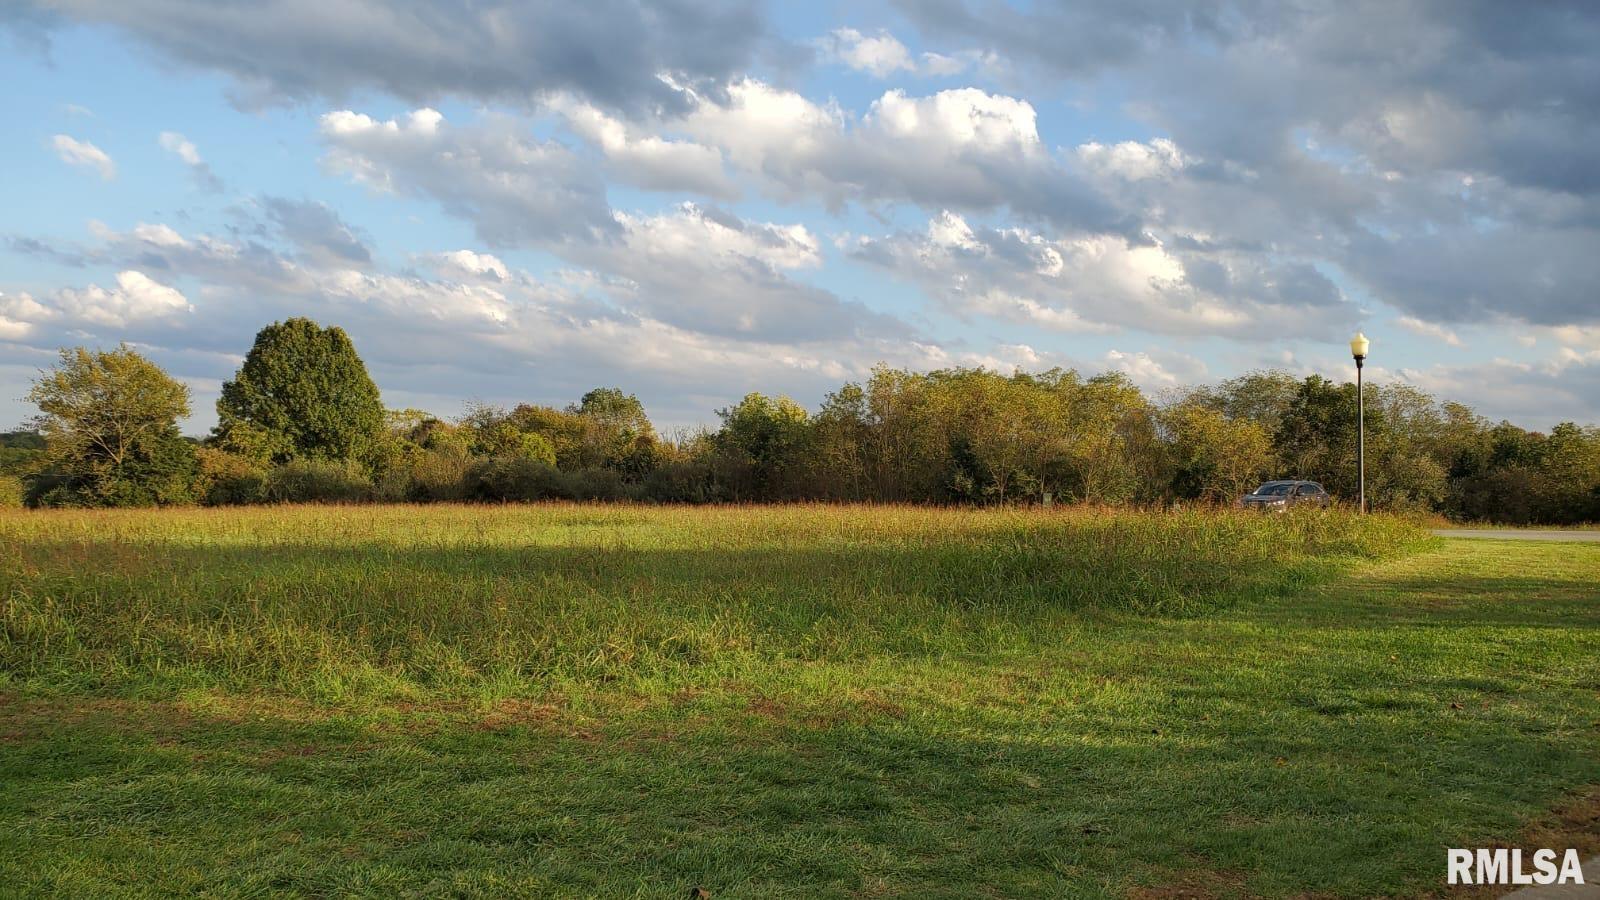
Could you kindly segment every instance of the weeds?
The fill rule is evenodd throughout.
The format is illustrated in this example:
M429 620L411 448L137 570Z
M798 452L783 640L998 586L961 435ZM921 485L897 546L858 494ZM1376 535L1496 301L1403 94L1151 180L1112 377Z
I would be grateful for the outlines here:
M554 505L550 506L286 507L217 510L9 514L0 519L6 554L0 580L5 605L0 667L14 679L110 688L195 686L245 690L265 687L302 696L538 694L556 685L635 680L692 683L713 672L728 676L778 660L1024 653L1085 614L1200 615L1230 602L1292 590L1359 560L1398 555L1428 540L1400 519L1329 512L1266 516L1207 511L1177 512L986 510L851 506L692 508Z

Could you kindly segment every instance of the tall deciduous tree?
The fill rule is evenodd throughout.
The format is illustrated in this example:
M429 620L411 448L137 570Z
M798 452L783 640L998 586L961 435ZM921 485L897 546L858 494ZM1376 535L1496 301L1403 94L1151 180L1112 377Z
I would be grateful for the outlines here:
M1356 389L1353 384L1338 384L1314 375L1301 382L1287 409L1283 412L1274 435L1274 443L1282 467L1278 477L1310 479L1319 482L1337 497L1352 498L1356 495L1356 448L1357 430ZM1368 440L1376 444L1383 427L1380 407L1370 403L1366 420Z
M219 418L215 439L226 448L267 462L281 463L296 459L355 460L366 464L382 438L385 414L378 391L346 332L337 327L324 328L307 318L294 318L262 328L235 379L224 384L217 406Z
M586 455L598 455L602 466L620 473L626 478L637 479L647 476L658 465L661 455L655 430L638 398L617 388L596 388L586 393L578 404L568 409L593 424L587 430L585 442L590 449Z
M802 463L808 456L809 418L805 409L785 395L774 399L753 391L735 405L718 411L723 424L716 436L716 443L748 468L755 497L783 498L790 487L787 481L803 469Z
M1079 480L1078 497L1089 502L1108 503L1132 502L1152 499L1160 467L1153 407L1124 373L1103 373L1085 380L1071 409L1076 433L1075 462Z
M584 415L630 439L642 435L654 436L654 429L641 403L635 395L629 394L617 388L596 388L586 393L572 411L580 415Z
M91 351L85 348L63 349L56 367L40 374L27 397L42 411L36 423L45 440L50 475L39 482L35 502L51 505L94 505L127 506L188 502L196 468L194 449L179 433L176 420L189 414L189 388L124 344L114 351Z
M1273 459L1271 437L1262 423L1245 418L1233 418L1201 399L1190 398L1165 410L1161 416L1173 468L1172 491L1177 498L1222 502L1233 501L1272 473Z

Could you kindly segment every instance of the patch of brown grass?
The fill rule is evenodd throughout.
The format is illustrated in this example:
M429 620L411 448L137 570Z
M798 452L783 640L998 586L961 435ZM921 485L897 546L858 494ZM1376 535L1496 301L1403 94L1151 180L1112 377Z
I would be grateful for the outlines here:
M1586 786L1571 794L1547 813L1528 823L1514 842L1496 843L1492 847L1549 848L1561 853L1570 848L1578 850L1580 858L1586 861L1600 852L1600 784ZM1446 887L1419 895L1426 898L1496 898L1506 895L1507 889L1503 886L1483 885ZM1444 853L1440 851L1440 881L1444 880Z
M1244 887L1245 879L1241 873L1230 871L1220 871L1201 868L1183 871L1173 881L1157 886L1139 886L1131 889L1127 896L1132 900L1219 900L1219 898L1249 896Z

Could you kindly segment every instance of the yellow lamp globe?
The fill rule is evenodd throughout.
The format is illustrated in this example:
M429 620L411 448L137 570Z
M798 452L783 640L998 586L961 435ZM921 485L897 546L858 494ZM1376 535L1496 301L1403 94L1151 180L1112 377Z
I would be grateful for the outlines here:
M1350 346L1353 356L1358 359L1363 359L1367 356L1370 343L1363 333L1358 333L1350 342Z

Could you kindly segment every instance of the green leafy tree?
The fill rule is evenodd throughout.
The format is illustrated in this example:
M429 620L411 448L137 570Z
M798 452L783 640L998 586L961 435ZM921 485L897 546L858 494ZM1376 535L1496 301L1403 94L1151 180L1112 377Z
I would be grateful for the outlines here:
M801 463L806 458L810 434L808 414L805 409L786 395L773 399L753 391L735 405L717 412L724 422L716 437L717 446L747 469L750 483L747 488L754 496L749 498L777 499L788 496L793 486L790 478L802 469Z
M19 477L33 474L45 463L45 443L42 435L32 431L18 431L0 434L0 475Z
M36 424L45 442L48 474L34 481L33 502L43 505L135 506L189 502L197 468L194 446L180 435L176 421L189 414L189 388L125 344L112 351L91 351L85 348L63 349L55 367L40 374L27 398L41 409Z
M635 482L647 477L665 458L653 426L637 397L615 388L597 388L585 394L577 405L568 409L590 424L585 430L585 458L598 459L599 465Z
M927 376L878 365L863 390L867 430L865 451L866 477L872 499L884 501L925 501L940 496L952 482L949 470L950 443L948 430L937 415L934 391Z
M483 447L488 456L522 459L543 463L552 467L556 466L556 451L550 440L540 433L519 431L512 423L502 421L484 435Z
M1368 410L1369 429L1368 442L1368 502L1381 509L1434 509L1445 499L1451 452L1440 444L1447 434L1445 414L1431 396L1411 386L1396 382L1369 387Z
M384 437L385 414L378 391L346 332L337 327L324 328L307 318L294 318L262 328L235 379L224 384L218 404L219 421L214 438L222 448L278 465L293 459L356 461L369 466Z
M1257 370L1222 382L1214 386L1200 387L1190 394L1191 399L1215 409L1231 420L1243 420L1256 422L1266 429L1269 434L1276 431L1284 414L1289 408L1300 390L1301 380L1290 373L1273 370Z
M1069 395L1051 389L1053 385L1022 374L1008 376L980 368L947 370L929 373L936 416L948 432L948 486L952 498L967 501L1009 501L1038 495L1041 491L1054 490L1054 476L1061 474L1070 446Z
M520 405L510 412L495 406L476 404L461 420L460 433L466 436L472 455L495 458L528 460L564 469L580 467L583 435L582 423L576 415L545 407Z
M629 438L645 435L654 436L654 429L640 401L633 395L616 388L596 388L586 393L571 411L589 418L621 435Z
M1274 444L1281 466L1278 477L1301 478L1319 482L1335 495L1350 499L1356 496L1356 446L1357 434L1355 385L1338 384L1318 376L1310 376L1300 383L1274 434ZM1369 408L1366 421L1370 440L1381 428L1381 409Z
M1490 423L1470 408L1458 402L1444 402L1440 409L1442 420L1439 430L1433 437L1436 457L1446 466L1447 478L1456 479L1479 474L1488 467L1490 452Z
M828 395L813 422L814 441L813 480L817 497L838 500L858 500L867 497L867 446L870 433L865 392L859 384L849 383Z
M1543 469L1549 481L1540 510L1540 518L1545 521L1568 523L1600 519L1600 429L1563 422L1553 427L1546 441Z
M554 450L557 467L565 472L601 467L605 460L604 450L595 436L597 425L593 420L569 409L565 410L547 406L520 404L503 418L521 433L540 435Z
M406 433L406 439L410 443L425 450L446 450L465 455L470 452L471 436L464 428L448 423L436 418L429 417Z
M1441 409L1430 396L1405 384L1365 385L1365 415L1367 498L1372 507L1386 509L1417 508L1437 509L1448 496L1448 470L1458 451L1445 440L1452 431L1464 430L1462 411ZM1273 437L1280 464L1279 477L1305 478L1322 483L1331 493L1350 501L1358 495L1357 448L1358 440L1356 386L1312 376L1301 382Z
M1247 492L1270 473L1273 465L1272 438L1262 423L1246 418L1232 418L1202 400L1191 399L1164 410L1161 419L1169 441L1173 473L1172 489L1174 496L1183 499L1197 499L1209 502L1229 502Z
M1154 408L1124 373L1104 373L1087 379L1078 390L1072 407L1073 455L1077 476L1077 495L1082 500L1098 503L1123 503L1155 499L1159 494L1161 464Z

